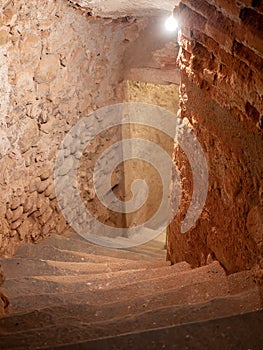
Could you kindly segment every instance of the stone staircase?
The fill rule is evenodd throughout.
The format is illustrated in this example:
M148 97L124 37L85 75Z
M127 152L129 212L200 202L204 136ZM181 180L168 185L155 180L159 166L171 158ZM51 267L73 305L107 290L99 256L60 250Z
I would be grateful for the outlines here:
M185 261L172 266L165 259L165 252L162 241L156 240L140 246L124 250L105 248L91 244L77 235L71 233L67 236L52 235L38 245L26 244L20 247L13 258L0 260L6 276L2 289L9 298L10 302L8 313L0 321L0 349L154 349L254 349L262 349L263 334L262 289L254 283L250 272L246 271L227 276L219 263L215 261L206 266L193 270Z

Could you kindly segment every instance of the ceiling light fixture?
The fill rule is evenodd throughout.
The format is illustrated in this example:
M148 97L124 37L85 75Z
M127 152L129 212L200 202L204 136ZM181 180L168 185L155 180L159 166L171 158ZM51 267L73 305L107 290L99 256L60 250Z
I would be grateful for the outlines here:
M168 17L165 23L165 27L167 31L173 32L177 30L178 28L178 22L176 18L175 18L173 14L172 15Z

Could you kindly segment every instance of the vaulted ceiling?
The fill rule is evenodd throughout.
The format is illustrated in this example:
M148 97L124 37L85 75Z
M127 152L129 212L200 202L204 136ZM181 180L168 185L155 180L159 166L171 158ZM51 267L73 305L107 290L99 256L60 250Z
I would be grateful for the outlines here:
M110 17L135 16L148 16L153 15L159 12L171 12L176 5L178 4L179 0L130 0L132 1L124 0L72 0L70 2L83 8L88 9L96 15L106 17Z

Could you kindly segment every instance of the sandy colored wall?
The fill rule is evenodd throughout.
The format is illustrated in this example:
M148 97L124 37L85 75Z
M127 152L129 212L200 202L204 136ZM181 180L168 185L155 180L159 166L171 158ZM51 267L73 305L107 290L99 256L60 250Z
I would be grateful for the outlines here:
M130 227L144 223L152 217L159 207L163 192L162 181L158 173L152 165L142 160L135 160L133 161L128 161L124 163L125 178L125 182L124 186L127 199L130 199L130 195L131 183L136 179L140 178L144 179L149 187L149 196L144 206L134 213L128 214L126 216L126 225ZM125 92L124 97L127 102L144 102L150 104L157 105L173 113L175 119L177 114L179 106L179 86L174 84L166 85L154 84L137 81L126 81L124 91ZM142 138L157 144L161 147L172 157L173 149L173 139L157 130L145 126L133 125L128 128L123 128L122 132L123 138Z

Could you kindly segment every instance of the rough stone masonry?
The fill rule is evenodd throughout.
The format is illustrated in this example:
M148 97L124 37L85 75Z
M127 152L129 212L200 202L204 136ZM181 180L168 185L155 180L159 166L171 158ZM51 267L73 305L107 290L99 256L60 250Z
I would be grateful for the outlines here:
M0 92L1 96L0 109L0 165L1 169L0 178L1 193L0 206L0 255L11 255L17 245L24 241L36 242L50 233L62 233L67 226L57 205L53 182L53 171L57 149L64 136L76 121L103 106L122 101L121 84L123 72L122 57L128 43L136 38L144 24L140 21L123 22L116 20L107 20L89 16L87 12L74 8L66 0L55 0L33 1L16 0L1 2L0 21ZM107 144L107 140L101 138L94 147L94 153ZM109 214L105 213L105 220Z
M219 0L182 0L179 6L179 14L181 31L180 40L180 50L178 61L182 75L181 94L181 113L192 125L206 153L209 166L209 191L205 207L201 217L194 227L186 235L181 235L178 229L190 202L193 185L191 178L191 170L186 158L179 148L175 148L174 159L181 171L181 175L184 180L184 200L178 215L170 226L169 245L169 256L173 262L186 260L194 266L204 265L210 255L218 260L229 273L262 265L263 245L263 204L262 200L263 180L263 78L262 74L263 62L263 35L262 31L263 15L263 4L259 1L241 0L237 1Z

